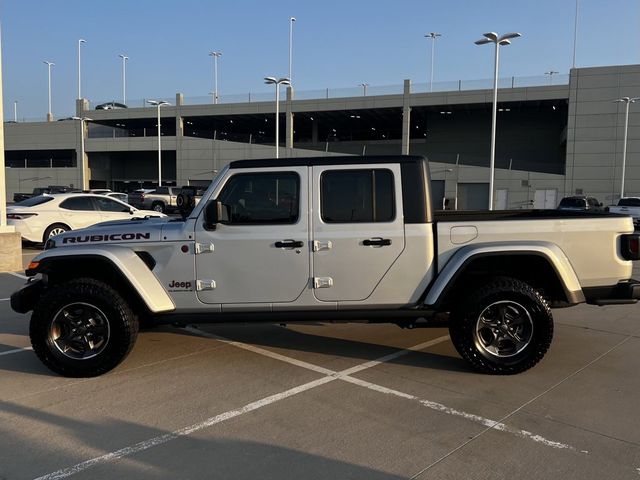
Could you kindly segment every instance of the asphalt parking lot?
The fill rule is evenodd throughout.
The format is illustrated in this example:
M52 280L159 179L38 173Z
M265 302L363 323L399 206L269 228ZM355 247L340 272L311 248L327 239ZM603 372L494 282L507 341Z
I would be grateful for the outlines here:
M528 372L507 378L473 374L455 352L444 329L403 330L391 325L332 324L276 325L231 325L178 328L164 327L142 332L130 357L112 373L94 379L67 379L50 373L29 349L28 317L13 313L6 298L25 281L17 275L0 273L0 478L177 478L496 479L516 478L611 479L640 478L640 416L635 402L640 398L640 306L580 307L554 311L557 334L544 362ZM24 250L25 263L37 252Z

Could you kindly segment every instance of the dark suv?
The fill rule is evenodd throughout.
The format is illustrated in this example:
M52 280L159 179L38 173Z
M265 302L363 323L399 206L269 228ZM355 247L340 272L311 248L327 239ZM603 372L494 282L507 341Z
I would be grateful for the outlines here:
M593 197L583 196L572 196L568 197L564 197L561 201L558 207L559 210L586 211L604 211L603 204Z

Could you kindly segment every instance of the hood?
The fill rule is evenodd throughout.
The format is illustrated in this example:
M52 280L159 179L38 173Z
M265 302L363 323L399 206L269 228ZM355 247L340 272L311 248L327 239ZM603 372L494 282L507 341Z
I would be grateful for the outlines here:
M55 247L64 247L76 245L115 244L129 243L156 242L161 240L163 227L167 222L172 221L168 218L159 218L155 217L139 218L134 217L126 220L118 220L99 223L83 229L73 230L56 236L52 239L55 243Z

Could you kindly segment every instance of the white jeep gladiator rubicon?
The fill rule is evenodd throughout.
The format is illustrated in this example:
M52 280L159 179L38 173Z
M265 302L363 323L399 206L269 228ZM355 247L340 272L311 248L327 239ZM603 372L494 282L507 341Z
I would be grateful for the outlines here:
M35 354L52 370L65 376L95 376L109 371L123 361L135 343L139 321L159 323L337 321L391 322L407 328L448 325L455 349L479 372L509 374L525 371L543 359L553 337L552 309L586 302L597 305L635 303L640 296L640 283L631 279L632 261L640 258L639 240L630 217L603 213L545 211L433 212L427 160L416 156L348 157L234 161L221 171L193 210L181 220L152 218L110 222L56 236L47 242L46 250L34 258L26 271L31 280L11 297L12 309L23 314L31 310L30 335Z

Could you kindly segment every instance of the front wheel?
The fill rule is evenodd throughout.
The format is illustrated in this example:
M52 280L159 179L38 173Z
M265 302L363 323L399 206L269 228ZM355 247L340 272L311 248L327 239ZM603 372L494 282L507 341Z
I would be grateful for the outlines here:
M120 294L103 282L83 277L54 286L43 295L34 309L30 323L30 336L33 349L42 362L53 371L66 377L90 377L100 375L109 371L123 361L133 347L138 331L138 320Z
M545 355L550 345L553 335L553 320L550 308L539 292L524 282L512 278L500 277L492 279L484 286L472 293L462 305L451 312L449 329L453 344L462 357L470 363L473 368L483 373L498 374L513 374L525 371L537 364Z

